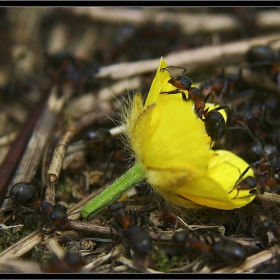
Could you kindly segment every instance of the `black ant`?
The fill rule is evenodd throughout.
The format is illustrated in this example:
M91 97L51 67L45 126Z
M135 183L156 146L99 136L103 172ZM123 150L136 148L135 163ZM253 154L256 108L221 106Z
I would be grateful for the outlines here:
M192 87L192 81L187 77L182 74L186 72L186 68L177 67L173 66L169 66L169 67L180 68L178 69L183 69L182 73L178 76L177 77L172 74L168 69L168 67L164 68L161 69L161 71L165 70L168 71L171 77L167 82L171 84L178 89L176 89L172 91L166 92L160 92L163 93L174 94L181 93L182 95L182 99L185 101L192 100L194 103L194 107L197 114L199 118L202 118L203 112L205 116L206 112L208 111L204 111L205 105L208 99L212 94L210 92L206 97L202 95L199 89L195 87ZM184 90L188 90L188 98L187 98L185 93Z
M200 252L206 255L206 256L212 254L216 257L218 257L222 259L228 263L234 265L239 265L245 261L247 254L245 248L240 244L234 241L219 238L216 242L214 237L210 235L206 235L202 236L192 233L188 230L184 230L175 233L172 238L173 244L179 246L184 247L191 250Z
M176 78L167 68L162 68L161 71L165 70L168 71L172 78L167 81L178 89L167 92L160 92L163 93L174 94L181 93L184 101L192 100L194 103L194 107L198 117L204 122L206 131L212 141L217 141L223 138L225 134L226 130L226 124L225 120L223 116L218 110L227 109L228 111L228 106L220 106L208 112L208 107L206 110L205 107L206 103L210 96L214 96L211 92L205 97L201 93L199 89L191 86L193 82L187 77L182 75L186 70L186 68L176 67L177 68L183 69L182 73ZM189 94L187 99L185 92L182 90L188 90ZM168 67L173 67L172 65Z
M10 190L8 198L12 199L19 204L25 206L33 206L37 212L42 216L43 226L47 225L51 228L63 229L68 223L66 208L62 205L57 204L53 206L50 202L43 201L37 197L36 192L34 188L30 183L26 182L19 182L13 186Z
M128 159L128 155L119 148L121 148L118 141L114 138L109 129L104 128L100 127L101 128L94 128L90 129L84 134L82 139L84 144L86 144L86 145L89 150L93 150L102 152L104 155L108 155L110 152L109 161L113 159L113 160L121 162L126 162Z
M238 75L229 75L225 76L223 68L222 74L217 76L217 77L210 80L202 83L203 84L200 84L199 88L203 96L207 96L210 93L212 93L220 98L226 95L233 95L234 92L238 89L239 83L237 83L238 79L239 79Z
M202 241L200 237L199 236L195 234L190 234L192 233L188 230L184 230L176 232L175 233L172 237L172 241L174 245L178 246L182 246L193 251L197 251L203 253L210 253L211 251L211 244L207 241Z
M268 231L271 231L273 235L277 240L279 243L280 237L280 225L278 224L276 224L268 220L264 220L258 227L257 226L254 232L254 236L259 240L262 247L264 248L268 247L269 243L268 234L267 236Z
M237 180L233 188L229 193L229 194L235 189L237 189L237 192L234 198L236 198L238 195L240 190L249 190L249 196L253 195L257 193L256 186L257 188L257 181L254 177L250 176L247 177L241 180Z
M60 259L56 256L53 256L53 257L49 263L45 266L43 268L44 273L74 273L79 272L84 265L85 265L85 261L84 260L78 252L75 252L67 251L62 259Z
M244 247L239 243L232 240L221 239L213 244L212 249L213 253L214 252L215 256L220 256L223 260L232 265L233 265L237 266L241 264L245 261L247 257L247 253Z
M278 58L276 54L272 48L268 45L255 45L248 49L245 55L245 58L249 68L253 73L260 74L266 76L262 76L262 83L255 82L258 86L264 89L268 88L273 91L276 91L278 88L278 94L280 89L280 68ZM254 87L254 82L247 79L250 84ZM277 86L273 86L276 81ZM266 78L267 82L263 82ZM257 79L258 75L254 78Z
M237 182L240 182L241 180L251 167L253 170L256 182L256 184L259 188L261 194L264 193L265 187L267 187L272 188L278 186L280 182L279 176L280 166L280 158L278 153L272 153L263 157L259 160L252 163L243 171L239 178ZM238 185L236 182L235 186Z
M119 202L115 202L109 206L109 209L112 213L117 224L120 225L129 244L132 249L137 256L145 257L146 256L151 252L152 248L152 242L149 233L140 226L131 224L129 220L126 215L125 209L125 205L123 203Z
M262 224L258 225L255 229L253 235L259 240L260 244L263 248L267 248L269 244L269 241L267 233L270 229L272 225L270 221L266 220L267 221L262 222Z

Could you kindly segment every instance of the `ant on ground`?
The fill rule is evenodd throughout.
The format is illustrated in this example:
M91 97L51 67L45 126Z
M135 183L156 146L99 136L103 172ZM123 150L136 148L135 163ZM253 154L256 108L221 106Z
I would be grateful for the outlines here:
M58 229L63 230L68 223L66 208L62 205L58 204L52 205L52 204L41 199L37 197L35 189L30 183L26 182L18 182L10 188L9 196L5 197L5 199L10 198L16 202L19 205L31 207L37 211L40 215L42 219L42 226L46 227L46 229L52 229L50 230Z

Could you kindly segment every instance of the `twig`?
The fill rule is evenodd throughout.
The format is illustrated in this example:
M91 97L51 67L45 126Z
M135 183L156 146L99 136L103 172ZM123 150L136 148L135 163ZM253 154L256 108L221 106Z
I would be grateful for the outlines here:
M81 131L96 121L98 115L94 112L90 112L77 121L67 129L66 133L64 134L62 138L57 145L54 152L50 166L48 171L48 175L51 182L57 183L62 168L64 157L65 157L68 146L68 145L72 140L76 134L80 133Z
M88 222L76 221L69 220L69 224L68 229L70 230L74 230L79 232L92 233L98 233L107 235L108 234L119 235L119 234L115 229L108 226L102 226L94 225ZM170 231L159 231L155 232L149 231L150 236L152 240L163 241L170 241L171 239L174 234L174 232Z
M272 203L280 203L280 196L276 194L265 192L262 194L257 194L255 199L260 201L264 201Z
M52 204L55 204L55 186L53 182L49 182L48 174L47 173L50 163L54 148L58 141L59 135L55 134L51 139L47 145L43 154L42 159L41 168L41 172L42 186L47 186L45 193L44 201L48 202Z
M240 29L240 22L235 18L226 14L212 14L202 13L198 14L190 13L180 13L164 12L156 8L135 9L129 8L105 8L101 7L95 8L80 8L75 7L71 11L77 15L90 17L93 21L102 22L113 24L129 24L135 26L139 26L149 22L160 23L171 22L179 25L183 33L187 35L202 33L212 33L236 31ZM256 26L263 29L275 27L279 27L280 17L280 11L266 11L264 12L260 12L256 14Z
M131 89L140 89L141 87L141 81L140 77L131 77L133 78L125 79L121 80L116 82L110 86L102 88L98 93L98 102L103 102L107 101L112 100L112 97L117 98L125 91L127 91Z
M256 37L252 39L243 40L231 43L215 46L208 46L197 48L197 49L181 51L167 55L164 58L168 63L170 65L187 67L188 74L189 73L202 68L217 65L223 65L226 63L232 63L236 64L242 62L244 58L244 53L252 46L258 44L266 44L269 42L280 38L280 33L268 36ZM119 79L154 71L157 70L159 58L148 60L116 64L100 68L100 70L96 77L101 78L109 77L113 79Z

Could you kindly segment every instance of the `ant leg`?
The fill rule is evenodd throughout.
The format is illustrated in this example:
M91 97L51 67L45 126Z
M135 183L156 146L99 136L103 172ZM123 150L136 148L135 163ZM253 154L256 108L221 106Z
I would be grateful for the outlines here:
M226 114L228 115L229 109L229 107L225 105L226 106L220 106L216 108L212 109L218 111L224 109L226 110Z
M212 92L211 92L205 97L204 102L205 104L211 95L212 99L213 100L214 100L214 96Z
M244 176L248 171L251 167L250 164L242 173L239 177L234 186L232 190L229 192L227 193L230 194L235 188L236 190L236 187L241 181ZM237 193L236 197L237 196L239 192L239 188Z
M181 69L183 70L180 75L180 76L186 72L186 68L182 67L172 66L168 66L165 68L161 68L160 72L161 71L165 70L168 71L171 76L171 77L176 78L170 71L168 68L172 68Z
M182 91L177 89L172 91L166 92L162 92L159 94L165 94L163 93L172 94L176 94L181 93L182 94L182 98L184 101L188 101L190 99L187 99L186 94Z
M264 147L263 146L260 141L256 138L248 127L243 121L238 120L235 122L242 126L240 127L229 127L228 129L232 130L237 129L242 129L247 131L248 135L252 138L254 143L259 143L261 148L262 157L266 156L265 155Z

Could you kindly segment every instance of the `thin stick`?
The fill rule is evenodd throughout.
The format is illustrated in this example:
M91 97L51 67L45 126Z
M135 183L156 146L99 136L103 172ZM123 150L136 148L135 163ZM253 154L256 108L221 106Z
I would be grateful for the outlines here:
M41 170L42 186L46 186L44 201L48 202L52 204L55 204L55 186L53 182L49 182L49 178L47 172L50 165L50 163L54 149L55 145L57 144L59 135L55 134L51 139L46 147L42 157Z
M75 221L69 220L69 225L68 229L70 230L74 230L79 232L90 233L98 233L108 235L108 234L119 235L119 234L115 229L108 226L100 226L89 223L91 222L87 222ZM149 231L152 240L163 241L170 241L171 239L174 234L174 232L168 231L159 231L155 232Z
M93 21L102 22L113 24L122 24L126 23L135 26L145 25L147 21L155 23L162 23L171 22L180 26L181 30L185 35L189 35L201 33L208 33L212 34L215 33L228 32L240 30L240 22L235 18L227 14L214 14L202 13L198 15L190 12L184 13L175 13L162 11L157 8L134 9L128 8L106 8L100 7L96 8L72 8L73 13L80 16L89 16ZM275 27L279 27L280 17L280 12L276 10L277 11L270 11L260 12L256 14L256 26L263 29Z
M256 37L252 39L243 40L216 46L208 46L197 48L197 49L181 51L167 55L163 58L171 65L181 66L187 68L188 73L201 69L203 67L209 67L215 65L224 65L224 63L234 63L236 64L242 62L244 58L244 53L252 46L258 44L266 44L273 40L280 39L280 33L268 36ZM113 79L119 79L154 71L157 69L159 60L157 57L156 59L116 64L100 68L100 70L96 77L101 78L109 77Z
M264 194L257 194L255 199L260 201L264 201L272 203L280 203L280 195L275 194L266 192L262 193Z
M77 121L67 129L66 133L64 134L62 138L57 145L54 152L50 166L48 171L48 175L51 182L57 183L62 167L63 163L69 143L71 142L75 135L79 133L84 129L95 122L97 118L97 114L94 112L90 112Z

